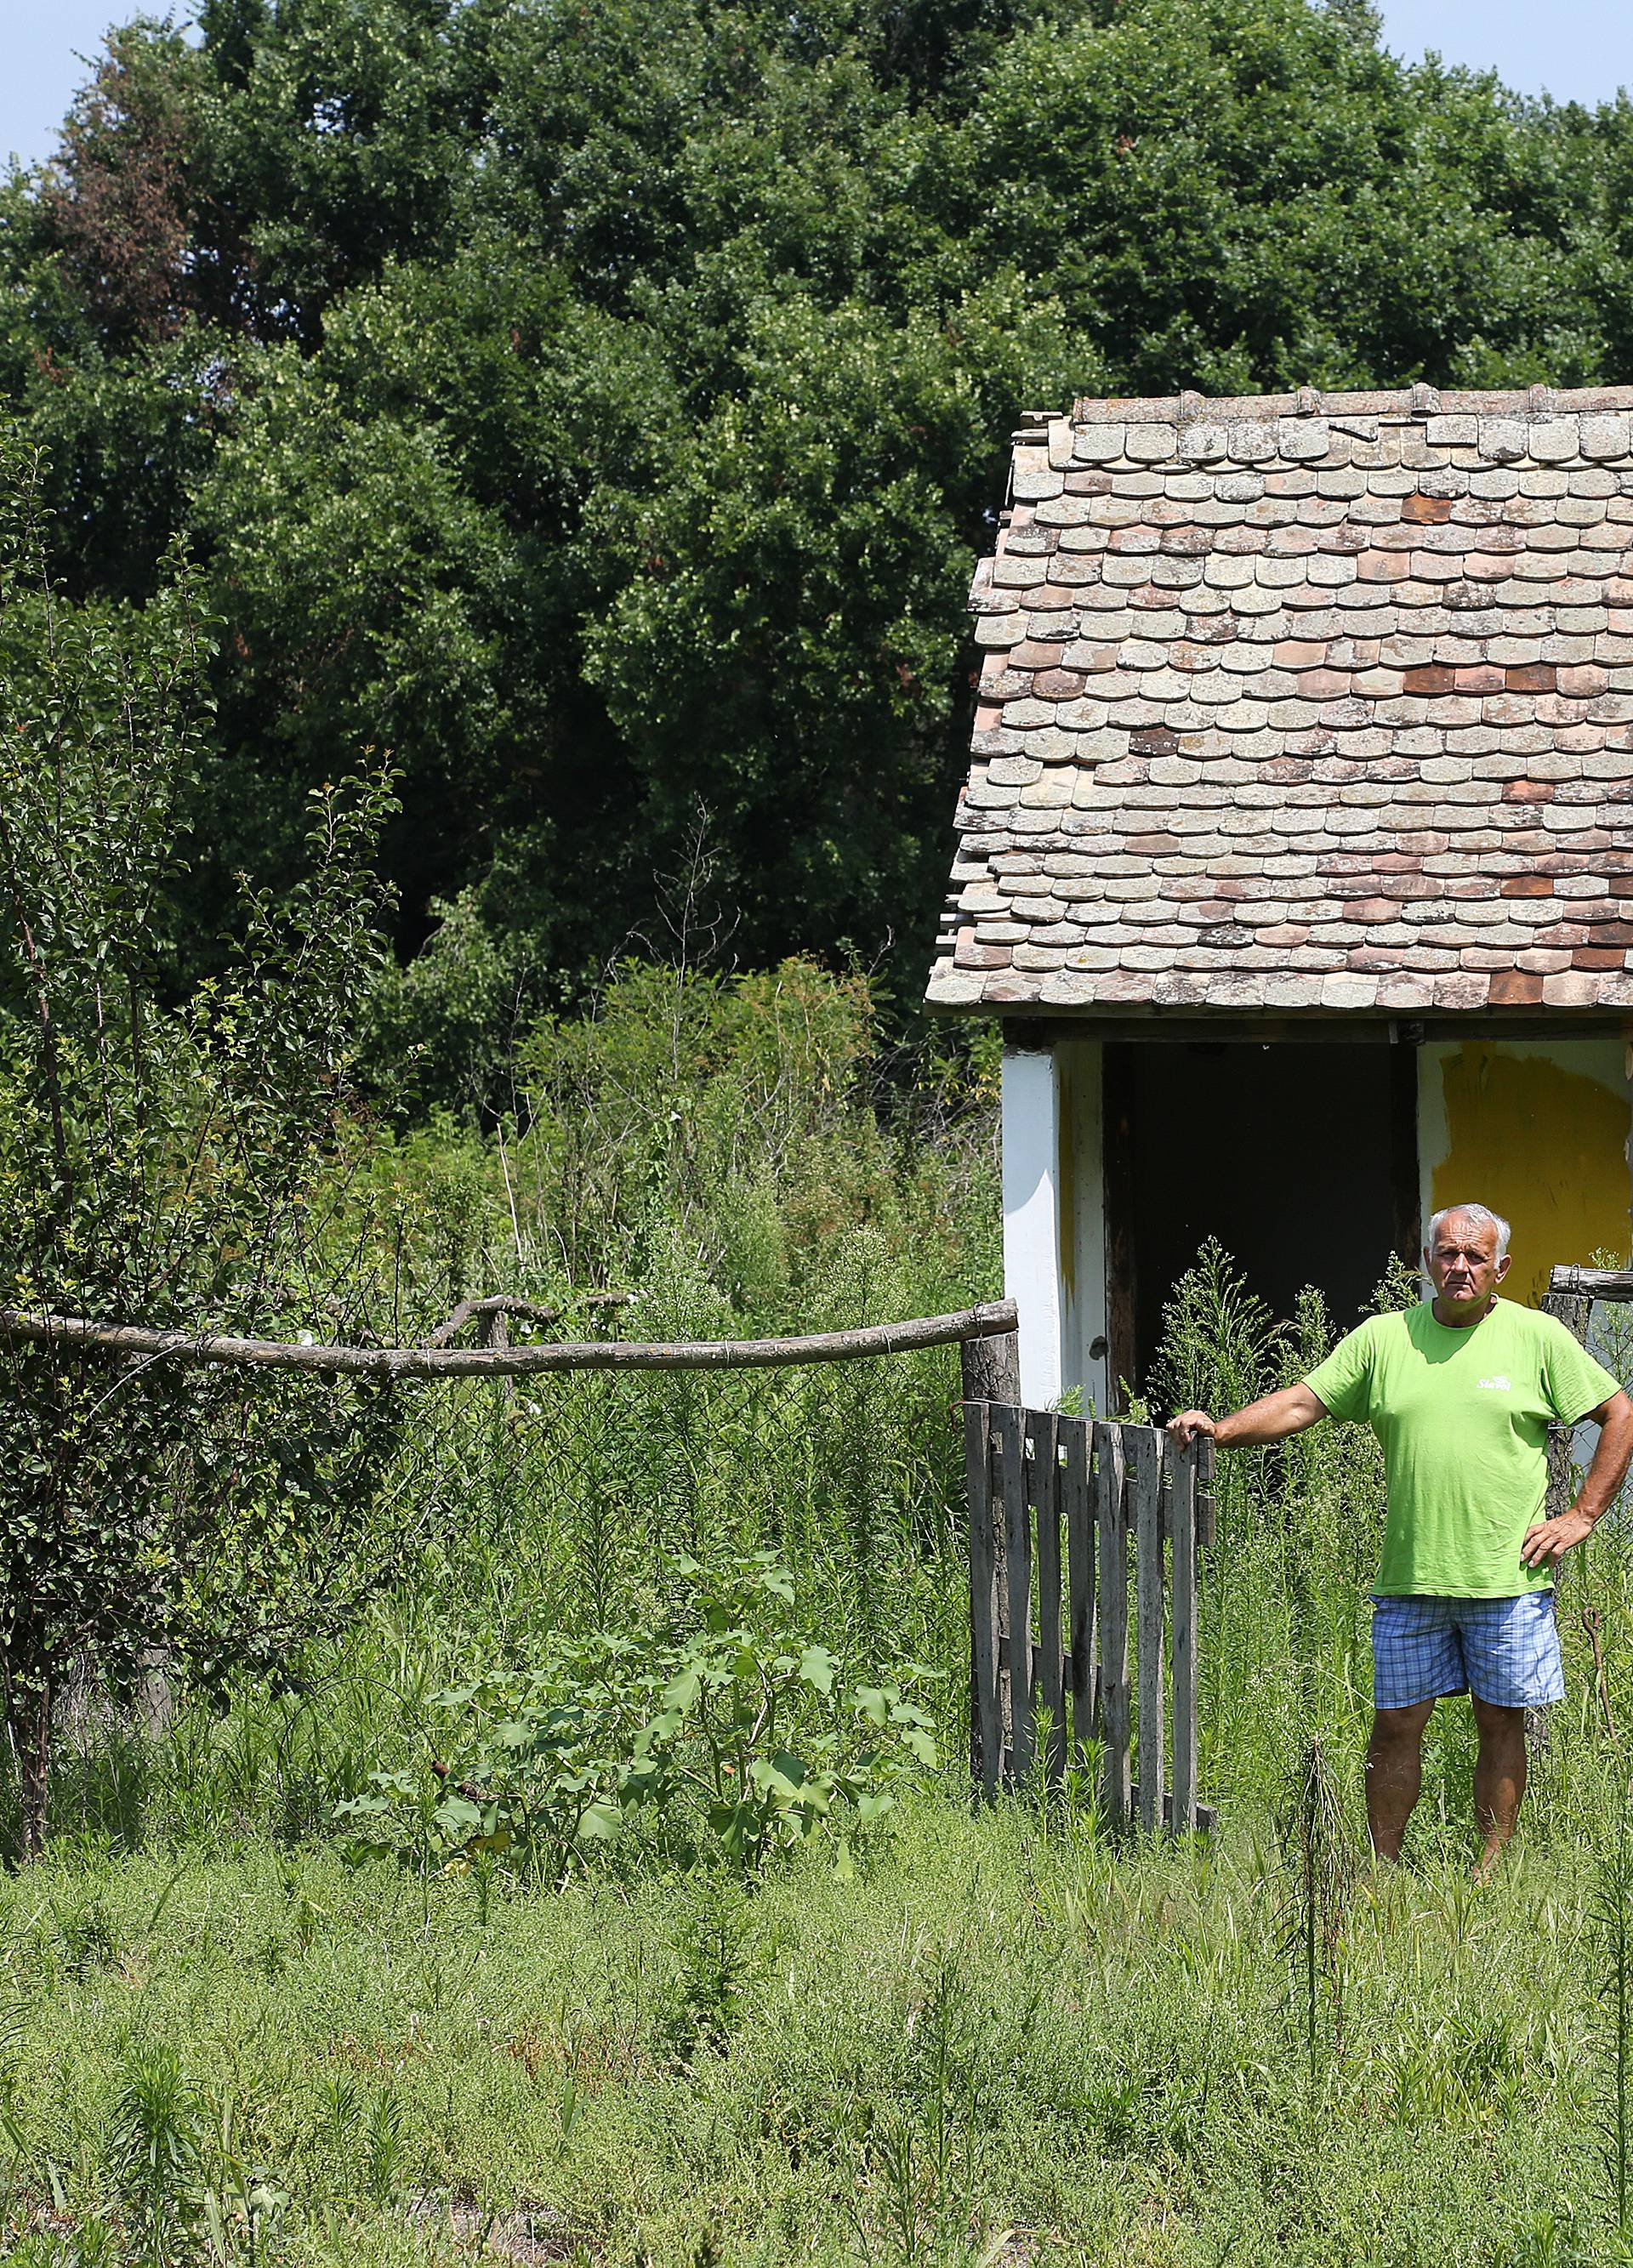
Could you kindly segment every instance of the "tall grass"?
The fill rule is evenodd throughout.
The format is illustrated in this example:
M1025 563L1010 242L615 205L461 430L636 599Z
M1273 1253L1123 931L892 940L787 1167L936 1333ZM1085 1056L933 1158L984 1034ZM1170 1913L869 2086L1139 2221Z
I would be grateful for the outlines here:
M412 1501L415 1543L355 1621L308 1651L281 1688L248 1677L225 1693L181 1697L170 1731L159 1741L92 1695L67 1726L55 1799L55 1830L123 1847L267 1834L286 1846L319 1835L370 1771L424 1749L426 1701L477 1661L523 1662L546 1637L649 1629L684 1602L683 1565L768 1548L793 1572L801 1617L876 1682L905 1663L953 1668L964 1646L956 1350L881 1362L734 1373L562 1373L515 1385L469 1382L420 1397L389 1488ZM948 1073L913 1101L881 1093L867 987L795 962L738 981L639 967L615 975L593 1018L541 1026L519 1055L512 1118L487 1137L446 1122L394 1138L371 1128L332 1233L354 1282L360 1252L373 1269L367 1317L380 1337L421 1337L465 1296L501 1288L562 1311L557 1335L708 1338L834 1328L963 1306L991 1294L1000 1277L992 1095ZM961 1681L937 1681L947 1747L960 1741ZM630 1298L622 1310L587 1303L609 1289Z
M343 1863L332 1815L376 1767L423 1753L432 1696L477 1663L524 1663L547 1634L643 1631L682 1602L681 1561L771 1547L793 1571L800 1615L855 1675L939 1668L944 1755L962 1753L966 1637L956 1359L938 1353L901 1362L738 1377L580 1375L425 1398L403 1476L424 1496L417 1554L280 1689L247 1682L206 1700L182 1689L163 1729L82 1695L55 1789L55 1850L43 1868L0 1879L0 2250L33 2268L154 2260L364 2264L477 2258L485 2244L520 2262L985 2264L1118 2259L1132 2267L1598 2268L1626 2249L1629 2124L1626 1764L1593 1692L1584 1604L1600 1616L1612 1725L1633 1725L1633 1563L1610 1522L1567 1567L1560 1597L1572 1698L1555 1712L1512 1861L1492 1885L1473 1887L1467 1705L1437 1712L1406 1869L1392 1880L1357 1867L1369 1671L1365 1594L1381 1526L1381 1474L1369 1437L1328 1426L1221 1467L1220 1541L1203 1572L1202 1786L1222 1815L1211 1844L1115 1849L1073 1800L973 1808L956 1764L931 1777L840 1874L814 1849L746 1887L706 1865L679 1872L639 1843L530 1896L489 1864L429 1881ZM470 1292L516 1289L591 1329L590 1289L635 1293L617 1328L660 1338L818 1327L962 1305L999 1278L990 1101L978 1081L901 1119L876 1108L865 1001L802 968L736 990L633 974L590 1027L549 1027L524 1059L504 1144L447 1124L375 1145L349 1232L377 1253L380 1332L412 1337ZM1275 1318L1221 1250L1207 1248L1171 1302L1152 1395L1218 1408L1304 1373L1337 1328L1315 1292Z
M191 1854L160 1911L176 1862L140 1857L96 1867L118 1949L111 1963L76 1977L62 1963L58 1917L82 1894L83 1853L0 1885L0 1980L20 2014L17 2137L0 2151L0 2224L12 2257L64 2268L88 2241L112 2266L192 2230L203 2258L213 2190L231 2258L249 2259L249 2197L268 2256L299 2264L478 2258L484 2228L538 2246L517 2257L686 2268L707 2238L723 2262L1119 2260L1136 2268L1454 2261L1465 2268L1609 2263L1616 2241L1597 2121L1609 2097L1596 2019L1587 1855L1547 1837L1488 1890L1432 1853L1394 1883L1357 1883L1343 1936L1343 2054L1320 2053L1312 2081L1303 2018L1289 2025L1279 1856L1238 1818L1211 1852L1122 1851L1016 1806L978 1812L927 1792L848 1883L817 1855L794 1860L747 1899L711 1878L581 1879L551 1896L494 1892L484 1916L469 1878L427 1903L409 1880L351 1873L320 1850L290 1862L323 1926L304 1940L287 1871L252 1840L240 1856ZM132 2074L153 2072L169 2043L175 2078L133 2117ZM162 2200L144 2183L152 2150L172 2169Z

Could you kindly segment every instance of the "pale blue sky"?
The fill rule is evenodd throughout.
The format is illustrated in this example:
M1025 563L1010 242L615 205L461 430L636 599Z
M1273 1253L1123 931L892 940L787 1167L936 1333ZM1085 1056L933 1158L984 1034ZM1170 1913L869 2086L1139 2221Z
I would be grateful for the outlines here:
M1515 89L1590 103L1612 98L1622 85L1633 90L1633 5L1627 0L1384 0L1385 44L1413 59L1434 47L1451 63L1492 67ZM0 164L12 152L31 162L49 154L58 122L85 68L76 57L95 52L107 25L137 11L123 0L0 0ZM163 0L149 0L150 12L163 14Z
M76 87L88 76L85 65L76 57L95 54L107 25L144 11L137 0L0 0L0 165L11 155L31 163L50 154L60 122ZM162 2L144 11L162 17L166 11Z
M1613 99L1620 86L1633 90L1633 10L1627 0L1382 0L1385 46L1415 61L1428 49L1437 50L1447 63L1495 69L1506 83L1523 93L1549 92L1558 100L1576 100L1589 105Z

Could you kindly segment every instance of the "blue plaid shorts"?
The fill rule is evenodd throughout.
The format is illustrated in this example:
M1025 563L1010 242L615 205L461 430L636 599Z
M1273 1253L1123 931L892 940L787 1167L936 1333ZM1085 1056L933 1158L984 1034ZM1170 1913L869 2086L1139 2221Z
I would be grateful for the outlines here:
M1538 1707L1563 1699L1565 1690L1553 1592L1545 1588L1510 1597L1374 1596L1374 1704L1379 1708L1400 1708L1467 1690L1493 1706Z

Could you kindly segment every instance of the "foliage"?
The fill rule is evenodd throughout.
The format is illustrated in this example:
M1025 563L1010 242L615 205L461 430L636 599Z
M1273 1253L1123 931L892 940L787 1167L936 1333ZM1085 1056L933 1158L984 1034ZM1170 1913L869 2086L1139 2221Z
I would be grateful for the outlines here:
M359 1621L305 1650L299 1688L241 1679L215 1711L186 1695L162 1734L103 1713L63 1746L54 1850L26 1882L0 1877L0 2249L28 2264L142 2260L153 2248L129 2142L128 2090L167 2050L197 2164L177 2174L169 2223L220 2261L393 2262L479 2241L684 2267L698 2257L978 2261L1014 2244L1157 2268L1214 2260L1405 2268L1425 2250L1481 2268L1600 2268L1616 2259L1617 1808L1626 1764L1592 1701L1582 1598L1600 1611L1615 1721L1633 1714L1633 1550L1608 1522L1564 1578L1561 1618L1571 1695L1536 1759L1520 1840L1494 1881L1470 1882L1468 1707L1437 1712L1404 1869L1356 1870L1368 1683L1355 1635L1380 1491L1358 1438L1321 1428L1322 1458L1262 1469L1202 1571L1203 1786L1222 1817L1207 1842L1115 1847L1073 1800L979 1807L913 1761L883 1834L859 1838L848 1873L831 1863L843 1796L815 1838L787 1821L757 1874L732 1863L707 1818L714 1755L733 1763L746 1633L809 1730L877 1742L835 1699L932 1660L939 1748L957 1756L966 1662L951 1364L913 1367L808 1381L571 1380L512 1401L485 1384L438 1406L434 1474L463 1514ZM993 1256L991 1186L953 1142L952 1165L883 1144L845 1202L813 1200L826 1141L782 1143L768 1110L765 1135L805 1282L753 1278L756 1320L871 1293L950 1305ZM498 1145L443 1126L388 1146L349 1190L422 1307L516 1246ZM613 1791L690 1646L710 1668L664 1764L697 1771L663 1807L618 1804L619 1837L569 1845L550 1722L595 1723L596 1791ZM358 1818L410 1863L358 1870L339 1862L332 1814L401 1765L409 1790ZM1232 1357L1273 1384L1324 1345L1330 1325L1313 1294L1279 1338L1239 1337ZM660 1123L663 1052L629 1034L631 1141ZM504 1803L425 1825L447 1793L426 1757ZM683 1327L730 1312L721 1282L699 1270L685 1285ZM1193 1286L1172 1359L1196 1363L1211 1310ZM506 1136L524 1252L549 1240ZM845 1662L827 1697L799 1674L812 1645ZM519 1822L536 1855L463 1847ZM683 1193L661 1150L649 1224ZM870 1174L899 1181L897 1229ZM1209 1280L1222 1299L1238 1273L1222 1255ZM830 1475L855 1431L861 1471ZM833 1107L809 1092L787 1118Z
M690 1561L673 1568L677 1582L696 1586L694 1628L558 1643L523 1671L486 1670L431 1700L446 1756L371 1775L369 1789L340 1807L359 1854L393 1852L421 1867L501 1865L551 1879L619 1831L626 1814L649 1809L664 1818L684 1804L690 1828L705 1827L731 1863L752 1874L773 1854L831 1829L846 1866L851 1841L890 1810L894 1786L913 1765L935 1764L930 1717L893 1687L842 1687L834 1654L794 1628L793 1577L766 1551L710 1573Z
M650 1239L654 1211L703 1247L713 1266L742 1278L752 1266L748 1241L766 1225L767 1201L787 1189L816 1147L837 1138L866 1145L870 1114L854 1108L854 1086L871 1053L873 1013L867 986L859 979L834 980L809 961L790 960L773 970L725 977L630 961L622 965L585 1016L544 1018L519 1050L519 1099L527 1116L517 1170L531 1181L541 1212L558 1226L572 1275L600 1281Z
M277 884L299 866L305 799L346 749L392 747L403 807L383 843L409 953L458 906L517 967L482 970L489 1008L417 1076L447 1102L488 1079L520 986L531 1010L577 998L656 913L647 875L673 867L705 797L744 959L767 968L794 951L890 956L903 998L917 993L971 710L964 594L1001 490L1006 437L1018 410L1085 391L1601 383L1625 369L1633 333L1633 112L1522 103L1489 77L1390 56L1365 6L1299 1L828 0L794 12L758 1L208 0L197 45L151 21L117 30L66 121L57 161L0 189L0 387L51 459L64 571L81 593L150 598L168 582L171 539L188 535L226 633L211 666L220 718L203 856L188 887L189 953L209 962L239 865Z
M1204 1241L1193 1266L1179 1279L1164 1309L1163 1331L1146 1386L1159 1407L1223 1410L1240 1407L1278 1385L1284 1334L1265 1301L1251 1290L1239 1269L1215 1236Z
M145 612L67 603L43 570L34 475L13 466L0 581L0 1285L7 1307L195 1331L329 1323L346 1276L317 1262L326 1204L346 1139L351 1028L378 954L379 894L364 865L388 796L381 781L316 800L312 869L281 904L251 895L233 967L188 997L177 976L175 897L208 709L201 681L208 635L186 573ZM399 1415L390 1395L276 1381L252 1391L230 1374L5 1339L0 1350L0 1696L24 1786L24 1843L33 1852L43 1835L54 1697L70 1660L83 1653L124 1690L167 1645L184 1644L206 1677L249 1661L275 1671L294 1628L323 1618L314 1591L336 1576L396 1447Z

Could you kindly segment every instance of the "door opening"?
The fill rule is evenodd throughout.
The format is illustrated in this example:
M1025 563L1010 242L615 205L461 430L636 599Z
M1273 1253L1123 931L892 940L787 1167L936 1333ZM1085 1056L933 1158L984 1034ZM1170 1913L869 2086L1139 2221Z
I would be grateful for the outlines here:
M1290 1317L1300 1288L1317 1284L1340 1330L1354 1327L1394 1251L1415 1261L1418 1238L1415 1050L1379 1042L1134 1042L1108 1044L1105 1051L1106 1188L1112 1352L1116 1375L1144 1381L1161 1335L1163 1305L1208 1236L1217 1237L1277 1317Z

